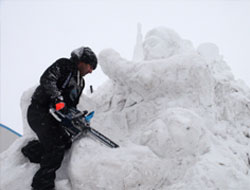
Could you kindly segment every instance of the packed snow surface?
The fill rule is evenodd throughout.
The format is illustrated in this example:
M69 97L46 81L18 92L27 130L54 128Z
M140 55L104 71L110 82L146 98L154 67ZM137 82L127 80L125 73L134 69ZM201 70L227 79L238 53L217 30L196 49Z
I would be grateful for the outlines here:
M75 142L71 150L67 152L61 168L57 173L56 186L58 190L159 190L250 190L250 89L241 81L235 80L232 73L220 54L217 46L210 43L203 43L196 50L189 41L182 39L175 31L160 26L148 32L142 42L141 37L137 42L134 57L134 61L130 61L121 57L119 53L112 49L105 49L99 55L99 62L103 71L110 79L91 95L83 95L79 105L80 110L95 110L96 114L92 122L92 126L119 144L121 148L113 149L104 146L90 138L86 137ZM32 178L39 166L30 162L21 154L20 149L30 140L36 137L27 124L26 113L34 87L23 94L22 101L24 124L24 137L19 139L6 151L0 155L1 168L0 185L1 190L8 190L30 189Z

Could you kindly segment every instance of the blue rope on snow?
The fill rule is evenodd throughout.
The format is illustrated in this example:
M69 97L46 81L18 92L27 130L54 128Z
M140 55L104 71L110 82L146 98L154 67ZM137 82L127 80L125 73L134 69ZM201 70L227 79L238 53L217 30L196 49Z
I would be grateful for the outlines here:
M0 123L0 127L2 127L6 129L19 137L22 137L22 135L8 127Z

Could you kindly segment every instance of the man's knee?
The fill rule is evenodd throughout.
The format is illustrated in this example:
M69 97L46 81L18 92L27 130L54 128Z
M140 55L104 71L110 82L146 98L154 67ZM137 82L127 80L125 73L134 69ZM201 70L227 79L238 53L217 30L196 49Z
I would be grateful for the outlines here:
M30 161L31 162L35 163L39 163L41 162L41 158L44 153L44 150L42 146L38 140L33 140L29 142L28 143L28 144L21 149L21 151L25 157L26 156Z

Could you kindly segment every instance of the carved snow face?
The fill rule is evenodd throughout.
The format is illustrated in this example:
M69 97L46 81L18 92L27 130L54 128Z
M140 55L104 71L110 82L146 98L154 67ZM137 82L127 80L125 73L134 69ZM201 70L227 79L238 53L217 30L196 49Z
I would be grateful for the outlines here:
M146 60L161 59L166 58L176 53L179 49L181 45L181 40L179 36L173 31L169 29L163 28L156 28L158 29L154 29L147 33L143 44L143 48L145 59Z

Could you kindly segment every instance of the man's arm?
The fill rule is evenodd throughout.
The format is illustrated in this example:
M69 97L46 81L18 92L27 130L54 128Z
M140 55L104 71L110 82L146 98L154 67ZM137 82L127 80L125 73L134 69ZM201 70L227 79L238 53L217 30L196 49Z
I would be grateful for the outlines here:
M51 99L61 96L61 92L58 87L57 84L59 78L64 74L66 74L65 71L66 68L68 63L62 59L59 59L47 69L46 70L43 74L40 79L40 83L43 88L45 93L50 96Z

